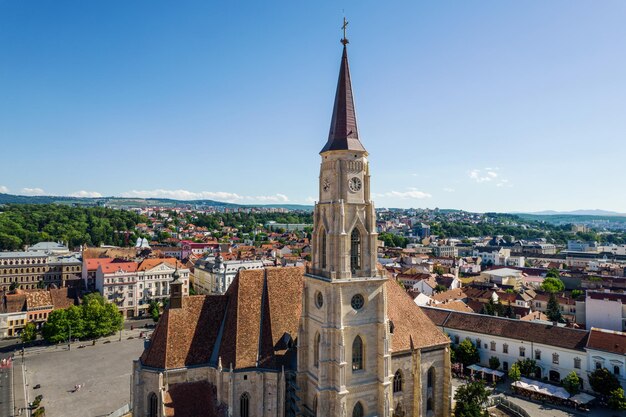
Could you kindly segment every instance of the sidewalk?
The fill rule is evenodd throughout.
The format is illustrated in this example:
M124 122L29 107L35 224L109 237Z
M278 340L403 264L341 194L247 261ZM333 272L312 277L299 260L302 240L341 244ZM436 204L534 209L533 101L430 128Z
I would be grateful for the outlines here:
M22 358L16 359L13 363L13 392L15 416L29 416L27 392L25 382L24 369L22 363Z

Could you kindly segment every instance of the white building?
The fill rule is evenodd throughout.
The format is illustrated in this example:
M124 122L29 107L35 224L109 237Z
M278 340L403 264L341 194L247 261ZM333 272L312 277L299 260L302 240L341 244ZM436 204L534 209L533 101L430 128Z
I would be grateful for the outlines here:
M584 309L585 313L584 322L587 328L594 327L617 331L626 331L626 294L611 293L605 292L595 292L587 291Z
M617 377L623 388L626 388L626 333L595 328L591 328L589 337L586 348L588 355L588 370L591 372L597 369L606 368Z
M228 289L236 274L241 270L260 269L264 268L264 263L260 260L251 261L247 260L232 260L224 261L220 255L216 256L210 256L196 262L194 269L193 283L195 291L199 294L224 294Z
M587 373L587 355L585 348L589 333L588 331L485 315L444 310L431 307L422 307L423 310L439 328L450 336L455 345L468 338L477 348L480 355L480 365L489 366L489 359L493 356L500 360L500 369L506 372L514 362L528 358L535 359L538 368L535 378L547 377L550 381L558 382L574 370L583 381L583 388L589 388Z

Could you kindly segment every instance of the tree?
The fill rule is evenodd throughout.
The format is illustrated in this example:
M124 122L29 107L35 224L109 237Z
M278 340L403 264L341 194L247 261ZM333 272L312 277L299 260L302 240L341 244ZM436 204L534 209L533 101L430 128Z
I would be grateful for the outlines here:
M477 381L471 382L461 386L457 390L454 398L456 402L454 413L454 417L482 417L486 415L486 407L489 394L483 381Z
M550 268L546 274L546 278L560 278L560 274L557 268Z
M438 275L443 275L445 272L444 268L440 265L437 265L433 267L433 272Z
M57 310L53 310L48 316L47 320L42 329L42 337L49 343L57 343L68 340L69 330L69 322L67 318L67 311L64 309L59 309Z
M626 410L626 399L624 394L624 390L620 387L610 392L608 402L609 407L616 410Z
M605 368L601 368L596 370L589 375L589 382L593 390L598 393L607 396L612 392L621 387L621 386L616 376L607 369Z
M583 295L584 295L584 291L579 289L575 289L571 291L571 296L573 299L577 299Z
M508 374L509 378L514 381L519 381L521 377L521 373L519 365L515 362L510 368Z
M546 314L549 319L554 322L561 322L563 319L559 304L554 293L550 293L549 300L547 304Z
M491 356L489 360L489 366L490 368L495 370L499 368L500 366L500 361L498 357L495 356Z
M27 323L22 331L21 335L21 339L23 343L27 343L36 340L37 334L37 330L35 324L31 322Z
M158 322L160 315L159 307L160 308L158 301L152 300L149 305L148 312L152 318L154 322Z
M521 375L526 376L532 376L535 372L537 368L536 361L532 359L528 358L525 359L517 362Z
M565 287L564 283L559 278L555 277L546 277L543 281L541 285L541 289L546 292L552 293L556 293L564 291Z
M571 395L575 395L580 391L580 387L581 381L577 374L573 371L567 375L562 381L563 386Z
M447 291L448 288L446 286L439 284L438 283L434 289L435 294L436 293L439 293Z
M480 357L477 349L472 343L469 339L464 339L457 347L455 352L455 356L456 360L466 366L474 364L480 361Z

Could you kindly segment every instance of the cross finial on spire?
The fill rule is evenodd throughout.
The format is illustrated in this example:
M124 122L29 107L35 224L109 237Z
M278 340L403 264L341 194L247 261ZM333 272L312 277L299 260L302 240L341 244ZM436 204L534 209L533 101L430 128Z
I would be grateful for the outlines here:
M343 31L343 37L341 40L341 42L344 46L348 44L349 42L346 36L346 30L349 23L344 16L343 21L342 29Z

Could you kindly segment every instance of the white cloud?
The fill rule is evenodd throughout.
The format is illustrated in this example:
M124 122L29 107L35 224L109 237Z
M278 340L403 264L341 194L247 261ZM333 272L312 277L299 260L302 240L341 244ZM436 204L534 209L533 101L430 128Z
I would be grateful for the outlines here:
M9 190L6 186L0 185L0 193L8 193L9 191Z
M45 193L44 189L38 188L23 188L20 190L20 194L29 196L33 196L44 195Z
M446 192L450 193L455 192L455 188L445 187L444 186L443 191Z
M485 168L483 169L473 169L469 171L468 175L470 179L478 183L491 183L498 187L512 187L508 179L504 178L497 172L500 168Z
M71 197L76 197L93 198L97 198L102 197L102 194L98 192L93 191L89 191L81 190L70 194Z
M498 178L498 174L495 170L491 169L486 169L482 170L478 169L474 169L469 172L469 178L479 183L485 182L489 182L493 181Z
M394 191L394 190L383 193L374 193L373 195L376 197L385 197L405 199L422 199L431 198L432 196L431 194L417 190L416 188L410 188L406 191Z
M313 204L317 201L316 200L314 197L310 196L308 196L305 200L306 203L309 204Z
M122 193L121 197L140 198L165 198L181 200L189 200L206 199L234 203L250 203L254 202L261 203L284 203L289 202L289 198L285 195L279 193L267 196L245 196L234 193L226 192L211 192L207 191L195 192L181 189L175 190L156 189L154 190L134 190Z

